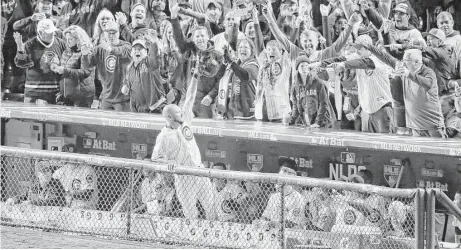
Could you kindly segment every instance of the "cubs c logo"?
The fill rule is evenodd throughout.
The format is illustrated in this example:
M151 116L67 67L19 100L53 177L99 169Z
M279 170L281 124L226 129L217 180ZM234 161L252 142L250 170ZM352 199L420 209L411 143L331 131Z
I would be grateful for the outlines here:
M115 69L116 63L116 57L113 55L108 55L110 56L106 57L105 62L105 67L107 71L113 73Z
M271 69L272 73L276 76L280 75L282 71L282 67L281 67L280 63L276 62L274 64L273 62Z
M346 225L352 225L356 222L357 218L356 214L351 210L349 209L345 211L344 216L344 221Z
M86 178L87 183L89 183L89 184L93 183L93 177L91 175L87 175Z
M184 136L187 141L191 141L193 138L193 133L189 126L183 126L182 131L183 136Z
M78 179L74 179L72 183L72 186L73 190L80 190L81 188L81 181Z
M234 84L234 94L239 95L240 93L240 84L236 84L235 86Z
M222 211L226 214L231 214L231 211L230 204L229 200L226 200L222 202L221 207Z
M219 97L220 99L224 99L225 97L225 90L221 89L219 93Z
M365 72L368 76L371 76L373 74L374 70L368 69L366 69Z
M371 223L376 223L380 221L381 219L381 215L379 211L375 209L372 209L372 210L370 214L367 218Z

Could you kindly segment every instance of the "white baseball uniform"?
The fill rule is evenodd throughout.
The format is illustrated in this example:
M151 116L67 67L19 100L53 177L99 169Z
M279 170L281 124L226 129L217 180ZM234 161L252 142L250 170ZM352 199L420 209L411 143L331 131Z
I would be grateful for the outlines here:
M188 124L191 124L193 116L192 109L192 104L189 108L187 104L182 110L184 121L179 128L175 129L168 127L164 127L161 131L156 140L152 155L152 160L156 160L160 158L165 158L166 160L173 161L177 164L185 166L196 167L204 167L202 163L200 152L191 128ZM213 187L209 178L184 175L174 175L175 181L175 186L178 199L182 205L185 218L194 219L198 218L199 212L196 205L199 200L205 211L207 220L215 217L214 204L214 196Z
M219 221L229 221L235 219L237 216L236 212L236 208L232 207L234 204L230 201L235 201L240 198L245 194L245 190L237 183L232 182L228 182L225 186L220 192L216 191L215 197L216 199L215 203L216 207L217 217Z
M302 226L306 223L306 219L304 215L305 201L305 197L295 190L292 191L292 192L284 197L284 204L285 202L284 211L284 215L285 219L292 222L298 224L296 225ZM282 193L278 192L271 195L267 206L262 216L271 220L275 222L281 222L281 194Z
M73 198L71 194L66 196L67 205L72 208L85 209L96 209L98 200L97 176L95 170L91 166L85 165L70 164L66 164L66 165L56 170L54 174L53 173L53 178L58 179L62 184L66 192L74 193L72 191L78 191L93 190L90 199L88 201L81 199Z

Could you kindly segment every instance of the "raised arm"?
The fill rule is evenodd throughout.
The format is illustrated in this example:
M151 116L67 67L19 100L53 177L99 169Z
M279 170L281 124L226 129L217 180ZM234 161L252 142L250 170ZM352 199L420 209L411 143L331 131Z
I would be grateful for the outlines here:
M194 68L194 72L191 78L191 82L188 87L184 104L182 108L182 111L184 116L184 120L190 124L194 115L193 112L193 108L196 97L197 89L197 85L200 78L199 69L198 71L199 65L199 60L197 60Z
M258 16L258 12L256 10L256 15L254 11L253 13L253 17L255 33L255 38L256 54L256 58L264 49L264 37L261 30L261 27Z
M277 24L277 22L273 12L271 3L269 0L266 5L263 8L263 14L266 18L267 19L270 30L276 39L276 40L280 42L282 46L288 53L292 54L296 54L296 55L303 51L302 50L302 49L298 47L290 41L286 35L280 29Z
M339 53L346 44L352 32L353 27L359 20L359 15L355 13L354 12L349 19L348 23L348 27L343 31L341 33L337 40L329 47L321 51L319 58L320 60L324 60L330 58L338 56Z
M15 63L17 67L22 68L29 68L34 66L34 63L31 58L30 50L31 42L33 40L30 40L24 44L22 40L22 35L18 34L20 33L15 32L13 35L16 43L17 45L17 51L15 59Z
M397 64L398 60L387 52L385 51L383 51L374 46L367 47L367 49L379 59L386 64L393 68L395 68Z
M179 8L179 13L182 14L189 16L193 18L197 19L198 22L201 23L205 22L207 18L206 19L206 14L195 11L191 9L189 9Z

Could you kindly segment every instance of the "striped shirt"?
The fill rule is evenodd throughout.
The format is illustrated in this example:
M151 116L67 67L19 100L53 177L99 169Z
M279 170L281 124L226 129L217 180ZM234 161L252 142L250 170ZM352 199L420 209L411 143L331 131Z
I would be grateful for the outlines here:
M388 103L393 101L391 93L389 76L392 72L392 69L374 56L371 56L367 59L371 60L374 65L375 66L368 69L356 69L359 102L363 111L369 114L372 114L376 112ZM345 63L346 68L355 68L351 61ZM363 62L365 60L358 60Z

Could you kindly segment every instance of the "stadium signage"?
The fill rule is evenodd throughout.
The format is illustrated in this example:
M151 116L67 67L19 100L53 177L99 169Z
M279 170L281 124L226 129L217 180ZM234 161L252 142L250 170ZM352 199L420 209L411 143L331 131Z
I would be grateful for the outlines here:
M262 169L263 165L263 155L259 154L248 154L247 157L247 165L251 172L258 172Z
M2 108L0 111L0 117L7 118L11 118L11 110L9 109Z
M434 169L422 168L421 171L421 175L427 177L435 177L442 178L444 176L443 171L443 170L438 169Z
M338 146L342 147L345 146L345 139L340 139L332 137L312 137L311 142L313 144L319 145Z
M355 153L349 152L342 152L340 156L340 162L338 162L334 161L329 163L329 178L333 180L337 180L342 178L347 179L348 179L350 175L356 174L361 170L367 169L366 168L363 164L356 161Z
M388 143L382 142L378 144L375 144L375 149L380 149L396 151L403 152L422 152L421 150L421 146L415 145L411 145L400 143Z
M134 159L144 159L147 155L147 144L144 144L132 143L132 155Z
M226 151L217 150L213 150L207 149L205 153L206 157L215 158L226 158Z
M116 142L110 142L106 140L95 139L89 138L84 138L83 141L83 147L87 149L91 149L89 148L95 149L108 150L112 151L116 151Z
M393 188L398 184L398 179L400 174L403 169L402 165L402 161L399 159L392 159L389 161L393 164L391 165L384 165L383 174L384 174L384 178L390 187Z
M270 133L258 132L253 131L249 131L248 134L248 138L251 139L259 139L264 140L277 141L277 139L274 134Z
M301 168L307 168L312 169L313 167L313 160L307 157L306 158L300 157L294 157L280 156L279 158L285 157L290 159L295 160L296 164Z
M194 126L192 127L193 133L205 135L209 135L222 137L223 135L222 131L223 130L214 128L206 127Z
M126 127L125 128L145 129L149 128L148 127L148 123L147 122L131 121L126 121L111 119L102 119L102 125L105 126Z
M39 112L41 113L37 113L37 120L42 121L49 121L66 122L72 122L72 118L60 115L53 114L49 114L43 113Z
M434 188L439 189L439 190L444 192L448 192L448 184L444 183L446 184L436 181L430 181L422 180L418 180L416 184L418 188Z

